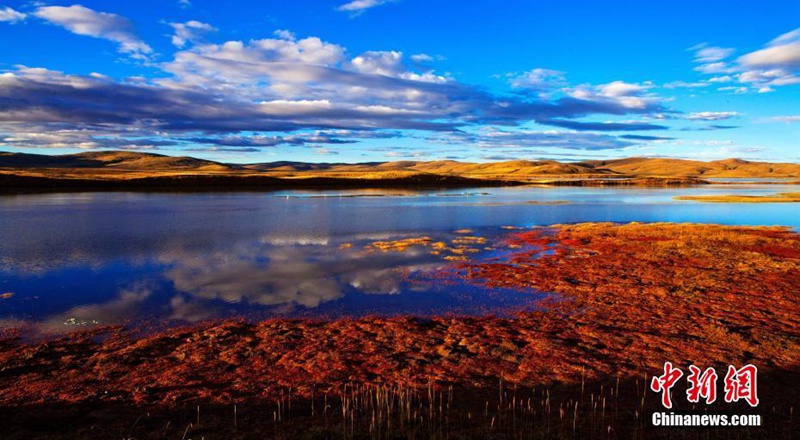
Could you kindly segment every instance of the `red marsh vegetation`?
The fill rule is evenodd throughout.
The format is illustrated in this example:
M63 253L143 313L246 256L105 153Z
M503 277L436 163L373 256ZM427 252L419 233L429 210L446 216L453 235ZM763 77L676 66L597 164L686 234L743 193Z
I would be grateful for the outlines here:
M48 341L26 342L10 334L0 342L0 403L8 437L31 438L33 433L71 438L100 433L140 438L168 433L170 438L234 438L297 437L313 432L319 438L430 438L446 432L450 438L666 437L739 438L786 438L796 426L800 388L800 235L784 228L673 224L611 224L591 223L512 231L501 245L505 251L490 259L467 259L447 268L480 285L531 288L556 294L537 311L521 313L511 318L483 317L443 318L368 318L325 321L276 319L257 323L236 321L209 323L138 337L118 327ZM755 364L760 369L759 390L768 431L691 431L647 430L646 411L658 409L658 397L645 390L645 380L660 372L666 360L685 370L690 363L723 371L729 365ZM45 430L41 420L57 421L59 428ZM679 409L690 409L686 399L675 398Z

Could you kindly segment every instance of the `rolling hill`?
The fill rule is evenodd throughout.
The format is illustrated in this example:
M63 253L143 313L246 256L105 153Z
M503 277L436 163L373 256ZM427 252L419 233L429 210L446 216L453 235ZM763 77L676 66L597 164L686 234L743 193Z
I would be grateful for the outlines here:
M282 179L300 185L303 179L328 179L322 183L340 180L370 182L377 184L379 180L396 182L456 182L465 183L464 178L476 182L512 183L531 182L543 183L567 180L585 180L584 184L614 184L613 180L636 179L653 183L655 179L668 179L678 185L684 179L731 178L800 178L800 164L755 162L738 159L731 159L707 162L677 159L636 157L632 158L578 162L559 162L551 160L520 160L484 163L472 163L449 160L429 161L403 161L356 163L309 163L284 161L280 162L245 164L229 164L188 157L175 157L157 154L120 151L100 151L58 156L0 152L0 173L8 183L10 176L67 181L97 181L163 178L181 178L186 185L189 177L213 177L228 186L235 185L236 179L247 177L249 181L275 184L275 179Z
M772 177L777 178L800 177L800 164L788 163L777 163L753 162L740 159L730 159L706 162L687 160L659 158L629 158L627 159L585 162L599 171L608 171L619 174L642 176L663 177L691 177L714 178L765 178Z
M175 157L156 154L119 151L99 151L57 156L17 153L0 152L0 168L28 169L45 168L79 169L102 168L125 170L162 170L166 171L181 170L214 171L229 171L240 169L239 166L223 164L217 162L189 157Z

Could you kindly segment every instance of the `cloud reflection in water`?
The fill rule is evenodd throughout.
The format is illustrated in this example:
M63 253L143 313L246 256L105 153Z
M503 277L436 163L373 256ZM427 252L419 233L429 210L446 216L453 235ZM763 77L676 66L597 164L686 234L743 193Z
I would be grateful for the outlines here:
M34 274L18 275L12 282L18 288L14 300L20 301L4 316L0 317L0 326L27 326L37 333L52 334L93 326L151 322L191 322L236 316L263 318L274 316L356 316L366 314L437 314L445 310L461 311L469 309L467 302L474 297L457 295L458 287L437 288L428 283L416 283L415 278L429 274L449 263L424 246L412 246L402 251L368 251L365 246L375 241L408 238L408 233L372 233L325 237L266 235L255 241L242 241L200 252L169 246L150 261L142 262L140 257L110 261L88 255L73 264L75 273L65 269L63 261L54 261L50 271L45 264ZM66 298L48 288L71 277L74 285ZM83 289L114 292L110 294L80 296ZM453 240L455 235L443 233L434 240ZM25 280L38 279L27 289Z

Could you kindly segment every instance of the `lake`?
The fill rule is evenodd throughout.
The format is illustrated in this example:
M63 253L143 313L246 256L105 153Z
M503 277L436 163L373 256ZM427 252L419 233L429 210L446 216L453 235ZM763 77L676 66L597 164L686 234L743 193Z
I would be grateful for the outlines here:
M496 256L492 244L517 228L573 222L694 222L739 225L784 225L800 228L800 204L709 204L672 200L677 195L732 194L760 195L800 191L800 186L752 183L691 188L623 188L527 187L422 191L394 190L243 192L215 193L69 193L0 196L0 318L0 327L20 327L30 334L56 334L103 325L174 325L228 317L259 319L278 316L318 318L373 315L504 315L536 307L542 292L479 288L460 281L454 262L430 251L430 246L411 246L402 252L376 250L372 243L427 237L430 243L471 243L465 251L472 259Z

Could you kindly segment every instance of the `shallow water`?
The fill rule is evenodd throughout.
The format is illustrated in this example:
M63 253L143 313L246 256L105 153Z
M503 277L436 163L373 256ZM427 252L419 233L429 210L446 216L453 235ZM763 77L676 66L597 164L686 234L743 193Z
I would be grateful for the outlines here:
M235 316L257 319L273 316L308 316L313 317L412 314L420 316L506 314L536 306L540 293L479 289L441 272L454 264L431 252L430 247L414 246L403 252L370 252L371 242L426 236L445 243L464 235L486 237L487 244L475 247L477 259L491 252L492 242L510 232L501 226L521 227L590 221L693 222L745 225L786 225L800 228L800 204L710 204L672 200L677 195L726 194L758 195L800 191L800 186L747 184L688 188L600 188L538 187L427 191L389 190L333 191L292 191L253 193L79 193L0 196L0 294L10 293L0 300L0 327L21 326L35 333L60 333L78 328L109 324L180 323ZM472 233L455 232L468 227Z

